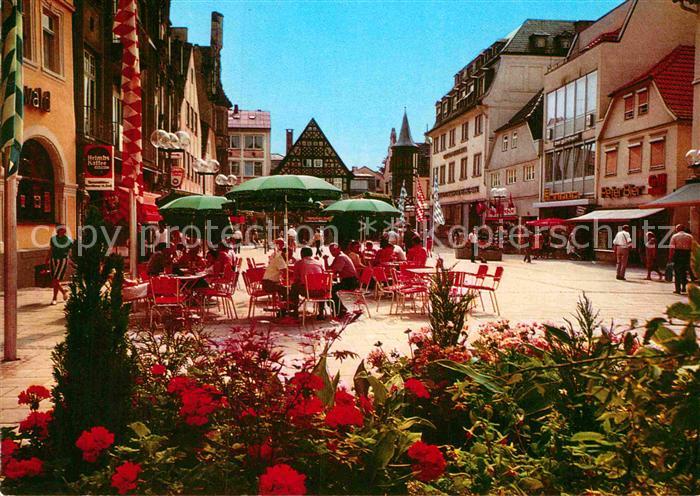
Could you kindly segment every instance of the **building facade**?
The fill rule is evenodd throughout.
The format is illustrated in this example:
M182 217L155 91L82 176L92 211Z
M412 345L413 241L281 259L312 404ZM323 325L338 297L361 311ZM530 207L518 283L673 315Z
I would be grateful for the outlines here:
M494 131L494 142L487 162L486 173L487 188L505 188L508 193L507 198L495 200L492 196L484 207L486 224L491 224L503 222L508 225L518 225L537 218L538 210L533 206L539 199L539 182L542 130L543 106L543 92L540 91L504 125Z
M353 167L351 171L353 176L350 186L350 195L355 196L368 194L370 195L383 194L381 179L382 175L366 166L360 167Z
M228 167L226 174L232 174L238 176L239 183L255 177L268 176L271 172L271 112L259 110L240 110L236 104L233 110L229 111L228 120L229 144L227 161Z
M47 254L49 241L57 224L64 224L74 237L78 226L76 211L78 200L78 180L76 172L76 127L73 84L73 15L76 7L72 0L57 0L50 2L35 0L25 0L23 4L24 46L23 82L24 86L24 140L18 171L17 220L18 287L33 286L36 266L43 264ZM0 187L0 193L4 194L3 188L4 180Z
M601 155L597 140L603 120L610 106L612 92L649 68L679 45L693 45L695 16L679 8L671 2L658 2L651 0L627 0L592 24L578 32L565 59L548 71L544 79L545 103L542 184L539 203L540 217L571 218L598 207L596 171L601 169Z
M351 182L353 178L352 174L334 148L313 117L297 140L293 142L293 130L287 130L287 141L288 149L287 153L273 174L299 174L319 177L336 186L344 192L349 194Z
M457 224L470 229L483 221L483 205L489 198L485 175L486 159L493 143L494 131L503 125L542 89L545 72L551 64L565 56L578 27L575 22L528 20L506 37L495 42L481 53L455 75L452 89L435 104L436 120L433 127L427 134L432 143L431 167L432 178L437 178L441 203L447 224L446 228Z

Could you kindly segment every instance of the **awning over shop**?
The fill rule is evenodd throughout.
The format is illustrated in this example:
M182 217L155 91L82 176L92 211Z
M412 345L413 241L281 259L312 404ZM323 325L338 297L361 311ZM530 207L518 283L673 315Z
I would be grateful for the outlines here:
M601 210L593 211L581 216L567 220L569 222L621 222L641 219L651 216L664 210L663 208L656 208L647 210L633 209Z
M153 204L148 204L144 203L141 207L141 212L142 216L141 221L144 223L156 223L164 219L163 218L158 210L157 206Z
M517 221L519 216L515 215L505 215L501 217L495 216L487 216L485 220L487 221L485 222L499 222L501 219L505 221Z
M639 206L643 209L666 208L681 207L700 206L700 182L695 182L684 185L675 191L663 197L641 206Z

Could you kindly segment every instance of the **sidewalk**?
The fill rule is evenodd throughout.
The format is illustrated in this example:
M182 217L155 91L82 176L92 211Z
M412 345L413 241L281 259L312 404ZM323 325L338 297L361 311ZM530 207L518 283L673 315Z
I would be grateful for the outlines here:
M614 267L595 263L558 260L538 260L530 264L523 263L520 257L506 256L503 262L489 264L491 273L496 265L502 265L505 270L502 284L498 292L502 316L513 321L548 321L560 323L574 312L578 299L584 290L606 324L626 325L634 318L640 321L661 316L668 305L686 299L673 294L673 284L644 280L645 272L640 269L628 269L627 281L616 281ZM26 407L19 408L16 402L18 393L30 384L52 385L51 351L64 337L64 304L50 306L51 289L20 289L18 299L18 361L0 364L0 425L14 424L26 416ZM353 351L363 358L373 349L376 342L381 341L385 350L407 351L406 330L428 326L427 316L418 314L388 315L388 299L376 310L376 302L370 299L371 319L366 316L348 327L335 349ZM273 329L280 334L279 344L289 350L292 356L304 340L305 329L294 326ZM220 318L207 321L207 328L214 336L225 337L231 334L233 328L248 325L246 319L233 322ZM486 310L479 307L469 319L470 330L482 323L497 319L485 297ZM234 295L239 316L244 318L247 312L247 296L244 289ZM343 381L349 382L358 362L349 360L339 367ZM243 251L242 257L253 256L260 261L266 258L261 249ZM469 261L459 261L458 270L475 270ZM448 268L456 262L451 252L443 254ZM311 320L309 328L332 325Z

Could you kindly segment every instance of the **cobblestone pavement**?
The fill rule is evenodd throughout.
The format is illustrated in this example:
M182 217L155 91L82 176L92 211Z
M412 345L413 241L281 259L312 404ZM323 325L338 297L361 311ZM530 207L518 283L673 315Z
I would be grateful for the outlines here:
M667 306L683 298L673 294L672 284L644 280L645 274L639 269L628 269L627 281L616 281L613 266L587 262L575 262L560 260L546 260L525 264L517 256L506 256L504 262L490 262L491 268L501 264L505 270L502 284L498 291L501 317L514 321L549 321L560 323L574 311L577 300L583 292L587 294L605 321L623 325L634 319L642 320L661 315ZM18 353L20 361L0 363L0 425L12 424L24 418L27 410L16 405L17 394L31 384L52 385L50 350L64 337L64 305L48 306L51 296L50 289L20 289L18 303ZM388 303L381 303L378 313L375 301L370 300L371 319L365 316L348 327L336 345L336 349L350 350L364 358L379 340L385 349L407 350L405 330L427 326L427 316L414 313L399 315L388 315ZM280 343L289 349L292 357L306 340L305 331L297 326L276 327ZM222 337L230 335L234 326L246 326L247 321L233 323L220 318L207 325L214 335ZM498 319L486 300L486 309L477 308L469 321L470 329L474 329L481 323ZM331 364L332 368L339 369L343 380L349 381L358 361L348 361L341 364ZM245 317L247 310L247 297L242 289L235 297L239 316ZM243 249L243 257L252 256L261 260L265 258L261 250ZM467 261L458 261L458 270L473 270L473 265ZM451 253L443 252L447 267L456 263ZM323 324L312 321L307 327L314 328Z

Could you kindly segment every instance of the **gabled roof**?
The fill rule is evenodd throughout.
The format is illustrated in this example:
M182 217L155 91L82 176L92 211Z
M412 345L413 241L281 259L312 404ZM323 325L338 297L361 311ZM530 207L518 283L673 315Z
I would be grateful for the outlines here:
M622 29L629 14L630 10L633 6L636 0L627 0L622 3L604 15L592 24L578 34L577 39L569 55L571 57L589 49L604 42L618 41Z
M679 119L692 119L693 109L693 86L695 50L693 46L680 45L672 51L647 71L610 94L610 96L617 96L653 80L666 105L673 114Z
M506 38L507 42L501 53L522 54L529 53L539 55L565 56L567 50L563 48L555 43L555 38L565 36L569 36L573 38L575 31L575 22L562 20L546 20L528 19L525 22ZM545 36L548 38L545 50L539 50L532 47L531 40L532 35Z
M304 174L327 178L339 177L352 178L352 174L338 154L316 121L312 118L278 166L272 173L277 174ZM323 167L317 168L310 168L305 166L305 159L323 159Z
M271 129L271 117L269 111L255 110L229 110L228 117L228 129Z
M536 112L538 105L542 105L544 90L541 90L535 95L505 124L494 131L498 132L521 124L529 120Z

